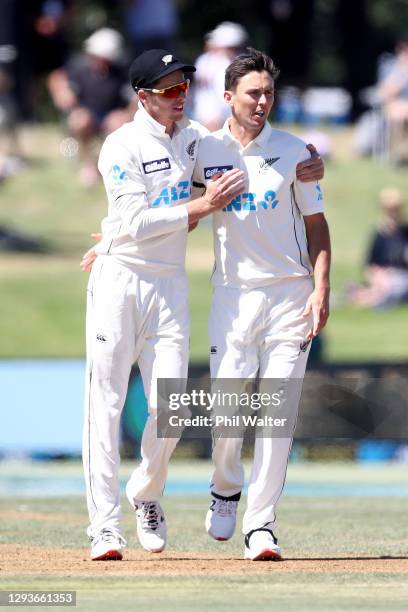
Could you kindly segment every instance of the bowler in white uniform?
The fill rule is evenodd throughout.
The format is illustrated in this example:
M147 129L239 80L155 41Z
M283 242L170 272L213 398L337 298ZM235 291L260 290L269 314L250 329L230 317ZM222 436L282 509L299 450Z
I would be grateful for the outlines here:
M232 116L221 130L205 137L200 144L193 180L196 186L207 185L214 174L238 168L246 175L245 191L213 215L215 265L212 278L213 296L209 327L211 350L210 359L211 377L222 389L222 379L240 378L244 381L258 377L265 388L267 379L303 379L311 341L325 325L329 311L330 238L324 214L322 190L317 182L301 183L296 176L296 165L310 156L304 142L291 134L271 127L267 120L274 101L274 85L278 72L271 58L258 51L248 48L248 53L235 59L226 71L225 99L231 108ZM244 516L245 558L256 560L282 557L274 531L276 524L276 507L283 489L293 431L282 437L272 435L256 438L253 465L248 491L247 509ZM228 540L234 532L237 506L244 483L244 474L241 459L242 438L215 437L213 450L214 472L211 483L212 501L206 519L207 532L217 540ZM289 392L289 407L295 424L301 385L294 382Z

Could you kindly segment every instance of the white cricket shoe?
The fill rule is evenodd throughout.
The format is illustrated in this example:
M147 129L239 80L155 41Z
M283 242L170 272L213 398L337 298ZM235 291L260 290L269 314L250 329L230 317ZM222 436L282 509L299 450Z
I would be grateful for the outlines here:
M261 560L281 560L282 556L280 547L278 546L278 542L271 529L265 527L264 527L250 531L245 537L245 545L244 558L248 560L258 561Z
M234 533L236 525L236 514L238 505L238 501L236 501L225 499L220 499L213 497L208 511L206 515L205 524L206 530L209 535L216 540L221 541L225 541L230 539Z
M122 560L122 551L126 545L126 541L119 533L108 528L105 528L91 539L91 560L95 561L114 560Z
M145 550L154 553L158 553L162 552L166 545L167 535L166 523L163 511L159 503L154 501L136 501L135 504L136 511L137 533L140 543Z

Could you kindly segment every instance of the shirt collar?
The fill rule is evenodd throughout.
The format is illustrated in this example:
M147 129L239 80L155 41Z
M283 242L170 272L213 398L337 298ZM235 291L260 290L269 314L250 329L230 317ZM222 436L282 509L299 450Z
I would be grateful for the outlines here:
M261 131L255 139L249 143L244 148L255 144L262 148L266 145L267 140L269 139L271 135L272 129L268 121L267 121ZM229 127L229 123L230 119L228 118L225 122L222 129L223 133L223 141L226 146L230 146L233 142L234 143L239 146L241 146L239 142L235 139L231 132Z
M141 121L149 127L152 132L162 135L167 135L165 131L166 130L165 126L160 123L153 118L146 110L141 102L139 100L138 105L138 110L135 115L133 120ZM189 120L184 116L180 121L176 122L175 127L177 131L181 130L189 124Z
M223 138L223 142L226 146L230 146L232 144L239 145L238 141L233 137L229 127L229 123L230 119L228 118L225 122L222 128Z
M266 144L270 137L272 133L272 128L269 122L267 120L262 130L254 140L253 143L257 144L259 147L263 148Z

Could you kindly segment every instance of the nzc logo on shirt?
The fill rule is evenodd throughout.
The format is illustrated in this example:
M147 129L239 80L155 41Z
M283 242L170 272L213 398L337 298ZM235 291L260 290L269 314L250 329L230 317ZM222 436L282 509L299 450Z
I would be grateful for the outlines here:
M160 171L166 170L171 168L171 166L169 158L163 158L161 159L142 163L145 174L149 174Z
M112 175L113 181L116 185L120 185L128 181L128 178L124 170L118 165L114 165L112 168Z
M216 174L220 172L224 173L225 172L233 169L233 165L226 165L224 166L220 166L208 167L204 168L204 177L205 179L209 179Z

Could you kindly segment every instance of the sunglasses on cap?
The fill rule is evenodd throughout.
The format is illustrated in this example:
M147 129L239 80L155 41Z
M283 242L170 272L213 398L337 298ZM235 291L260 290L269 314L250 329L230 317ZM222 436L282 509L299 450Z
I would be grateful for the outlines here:
M164 88L159 89L155 88L148 88L142 87L138 89L140 89L154 93L162 96L165 98L172 98L170 99L176 98L182 93L187 93L189 89L190 84L190 80L186 78L186 80L180 83Z

